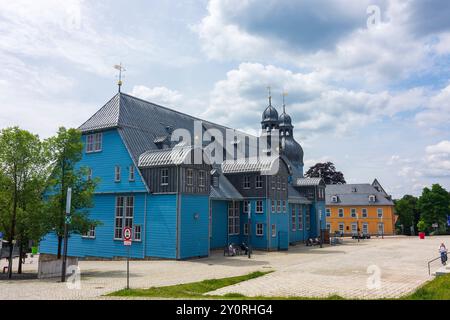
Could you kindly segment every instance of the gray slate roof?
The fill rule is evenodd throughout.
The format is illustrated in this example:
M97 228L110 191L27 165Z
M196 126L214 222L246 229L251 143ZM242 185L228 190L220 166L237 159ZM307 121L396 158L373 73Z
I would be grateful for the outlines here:
M140 168L173 165L179 165L184 163L189 160L190 162L190 157L193 147L189 146L184 146L180 147L175 147L171 149L154 150L148 151L144 153L139 157L139 161L138 165Z
M225 176L223 174L219 176L219 187L211 186L210 197L211 199L216 200L243 200L244 198Z
M345 184L341 185L326 185L326 205L333 206L345 206L350 205L361 206L394 205L393 201L383 192L378 191L370 184ZM376 202L369 202L369 195L376 195ZM338 196L338 203L331 202L331 197L336 195Z
M293 186L289 185L288 188L288 201L291 203L309 204L313 203L312 202L298 192Z
M154 141L159 141L160 137L167 136L167 127L187 129L193 136L194 130L194 122L198 120L203 122L203 131L207 127L216 128L224 132L227 127L212 123L156 104L142 100L124 93L118 93L99 110L88 120L78 128L84 133L92 132L100 130L117 128L134 160L137 164L141 154L147 151L157 149Z

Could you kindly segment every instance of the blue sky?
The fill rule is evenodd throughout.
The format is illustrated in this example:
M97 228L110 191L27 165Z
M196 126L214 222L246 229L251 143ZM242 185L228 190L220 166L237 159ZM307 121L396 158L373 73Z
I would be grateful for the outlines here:
M59 126L77 127L116 93L116 71L111 67L121 61L126 67L123 91L157 103L252 133L257 133L262 112L267 105L266 86L272 86L274 105L281 111L281 91L288 91L287 109L293 118L296 138L303 145L307 166L319 161L333 161L350 182L371 182L375 177L396 197L406 194L419 194L423 187L437 182L450 189L450 21L450 2L445 0L354 0L301 0L291 1L221 0L147 1L19 0L13 1L0 0L0 58L3 64L0 79L0 127L17 125L46 137L55 133ZM373 4L380 12L379 18L369 9ZM367 20L373 17L374 24L369 28Z

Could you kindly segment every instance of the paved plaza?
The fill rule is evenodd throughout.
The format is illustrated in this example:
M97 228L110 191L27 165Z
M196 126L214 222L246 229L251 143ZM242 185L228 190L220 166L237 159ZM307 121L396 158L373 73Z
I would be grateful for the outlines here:
M288 252L255 252L251 260L246 257L223 257L222 252L215 252L208 258L186 261L130 261L131 275L130 284L131 288L144 288L200 281L206 279L229 277L242 275L259 270L264 271L273 270L274 272L264 276L215 291L209 294L240 293L249 296L289 296L324 297L335 294L348 298L368 299L373 298L396 298L411 292L426 281L432 279L428 274L427 261L438 256L438 247L441 242L450 243L450 237L429 237L424 240L408 237L387 237L383 238L360 241L345 239L342 245L318 247L293 246ZM24 266L25 276L14 281L0 280L0 300L9 299L105 299L105 294L124 288L126 284L126 261L81 261L79 265L81 270L81 284L79 289L70 288L56 279L44 280L30 279L37 271L37 257L28 260ZM432 265L432 271L439 269L439 261ZM3 259L0 264L1 269L7 263Z

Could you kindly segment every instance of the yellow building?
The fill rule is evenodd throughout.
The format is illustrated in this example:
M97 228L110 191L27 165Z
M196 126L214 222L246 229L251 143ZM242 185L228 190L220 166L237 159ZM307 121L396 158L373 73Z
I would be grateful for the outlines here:
M359 231L364 234L369 234L373 236L380 235L391 235L395 234L395 228L396 216L394 210L394 203L390 195L387 194L379 182L376 180L371 184L356 184L334 185L327 185L326 190L326 213L327 229L332 233L339 232L347 236L356 235Z

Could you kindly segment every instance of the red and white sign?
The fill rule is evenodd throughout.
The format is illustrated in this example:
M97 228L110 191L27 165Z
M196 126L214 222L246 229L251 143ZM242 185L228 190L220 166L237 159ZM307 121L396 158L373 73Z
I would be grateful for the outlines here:
M127 246L131 246L132 242L132 229L129 227L124 227L123 232L124 245Z

